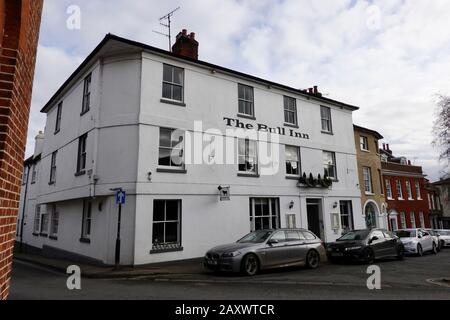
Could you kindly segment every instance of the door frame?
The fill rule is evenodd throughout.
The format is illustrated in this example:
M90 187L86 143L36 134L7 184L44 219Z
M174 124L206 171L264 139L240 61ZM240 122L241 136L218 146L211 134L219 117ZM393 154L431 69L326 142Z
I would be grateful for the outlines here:
M317 205L318 207L318 213L319 233L321 234L315 234L323 241L325 241L326 236L325 229L325 224L323 210L323 198L311 197L305 198L306 202L306 207L307 229L313 232L315 232L309 229L308 208L308 206ZM311 203L311 202L315 202L316 203Z

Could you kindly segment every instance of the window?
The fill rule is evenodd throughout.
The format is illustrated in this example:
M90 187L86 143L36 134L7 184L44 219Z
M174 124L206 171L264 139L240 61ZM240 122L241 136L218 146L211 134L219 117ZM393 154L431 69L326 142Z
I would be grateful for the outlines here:
M253 87L247 86L242 84L238 84L238 113L254 117L254 100Z
M153 217L152 240L152 252L159 251L176 250L181 248L181 200L154 200L153 207Z
M401 228L404 229L406 228L406 220L405 213L403 212L401 212L400 215Z
M171 129L165 128L160 128L159 153L159 157L158 164L161 166L180 168L184 168L184 132L180 130Z
M285 123L297 126L297 116L296 103L296 99L290 97L284 96L284 118Z
M87 133L86 133L79 138L78 148L77 163L77 173L83 173L85 169L86 165L86 149Z
M411 184L409 180L406 180L405 184L406 184L407 193L408 197L409 200L413 200L412 192L411 188Z
M421 211L419 212L420 226L421 228L425 228L425 224L424 215L423 211Z
M48 234L49 220L49 214L46 212L45 212L41 214L41 224L40 231L41 235L46 235Z
M60 102L57 107L56 119L55 126L55 130L54 132L55 134L59 132L60 130L61 120L62 112L62 108L63 102Z
M38 204L35 209L34 223L34 227L33 229L36 234L40 232L40 220L41 216L40 215L40 207Z
M59 213L56 208L56 205L52 205L51 208L51 213L50 232L50 236L56 237L58 232L59 218Z
M56 177L56 159L57 151L54 151L51 155L51 162L50 175L50 179L49 184L51 184L55 183Z
M341 226L343 230L353 230L353 218L352 205L352 201L340 201L340 208Z
M286 174L289 175L294 175L299 176L300 174L299 150L299 148L295 146L290 146L286 145L285 147L286 165Z
M84 80L83 97L82 106L82 110L81 114L83 114L89 111L90 107L90 103L91 85L91 74L89 74Z
M423 199L421 197L420 185L419 181L416 181L415 184L416 194L416 198L419 200Z
M403 199L402 188L401 182L400 180L396 180L396 187L397 195L398 199Z
M162 97L167 99L174 100L182 102L183 100L184 71L182 68L175 67L170 65L164 64L163 67L163 76L162 93Z
M372 183L371 168L369 167L363 167L363 177L364 181L365 193L373 193Z
M331 110L329 107L321 106L321 123L322 131L328 133L332 133L332 125L331 114Z
M432 210L433 209L432 204L431 197L429 193L428 195L428 199L429 209Z
M92 204L89 200L84 200L83 203L82 222L81 239L89 239L89 238L91 234L92 212Z
M416 228L415 214L414 212L410 212L410 220L411 228Z
M267 229L276 229L280 227L279 216L279 203L278 198L250 198L250 204L251 208L250 215L250 223L251 231Z
M384 193L384 190L382 176L381 171L382 170L378 169L378 175L380 186L380 192L383 196Z
M327 176L333 179L337 179L336 167L335 152L323 151L323 158L324 172L324 176Z
M365 151L369 151L368 138L364 136L360 136L360 149Z
M32 167L32 172L31 183L35 183L36 182L37 174L37 163L34 163Z
M241 172L257 175L258 171L257 142L252 140L246 139L238 139L238 171Z
M385 182L386 190L386 194L388 199L392 199L393 198L392 194L392 190L391 183L389 179L386 179Z

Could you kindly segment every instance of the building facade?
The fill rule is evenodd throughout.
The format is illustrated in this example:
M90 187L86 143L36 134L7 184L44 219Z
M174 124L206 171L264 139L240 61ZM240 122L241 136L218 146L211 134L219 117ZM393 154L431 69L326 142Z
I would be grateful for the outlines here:
M426 187L426 179L421 167L412 165L411 162L404 157L394 157L392 152L388 144L383 144L383 148L380 149L382 170L387 206L389 229L394 230L406 228L430 228L428 197L428 193Z
M379 140L384 138L376 131L354 125L354 136L357 154L358 172L360 184L362 212L364 213L367 228L388 228L387 219L387 205L385 199L382 175L382 171L379 150Z
M442 212L442 215L439 222L440 228L445 229L450 229L450 178L445 178L447 179L442 179L431 184L434 190L436 190L434 194L440 196L432 199L434 206L437 210L440 203L440 208Z
M9 292L9 281L11 270L13 252L20 193L20 183L22 174L31 97L37 46L43 0L0 0L0 189L0 299L7 299Z
M431 183L426 179L426 188L428 195L429 212L430 220L430 224L432 228L439 229L444 229L443 216L443 208L441 200L441 192L439 188Z
M126 193L126 201L122 206L120 264L133 265L200 257L212 246L235 241L252 230L265 228L300 227L311 229L326 242L334 241L343 231L342 227L351 223L354 228L365 228L361 206L355 146L347 141L353 141L352 113L356 107L323 97L315 87L306 92L198 60L198 44L193 33L183 31L178 36L173 53L111 35L107 36L63 85L43 108L47 118L42 146L35 152L37 167L34 189L22 197L25 201L23 243L48 253L69 256L104 264L114 264L118 214L114 190L121 187Z

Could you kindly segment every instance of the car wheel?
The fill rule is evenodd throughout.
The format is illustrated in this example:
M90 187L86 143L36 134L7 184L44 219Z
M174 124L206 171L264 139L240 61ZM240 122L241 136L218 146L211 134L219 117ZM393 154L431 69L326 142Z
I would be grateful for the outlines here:
M433 254L437 254L438 252L438 250L436 245L433 241L432 248L432 252Z
M421 257L422 255L423 257L423 250L421 245L419 243L417 246L417 255Z
M320 263L320 258L319 253L315 250L311 250L307 253L306 260L306 266L311 269L314 269L318 267Z
M257 257L253 254L249 254L245 256L244 257L242 263L241 270L244 275L251 276L255 275L258 272L259 268L259 262Z
M404 258L404 249L401 247L399 247L398 251L397 249L397 254L396 258L399 260L403 260Z
M369 264L373 263L375 259L375 255L373 250L371 248L367 248L365 251L364 256L364 262L368 264Z

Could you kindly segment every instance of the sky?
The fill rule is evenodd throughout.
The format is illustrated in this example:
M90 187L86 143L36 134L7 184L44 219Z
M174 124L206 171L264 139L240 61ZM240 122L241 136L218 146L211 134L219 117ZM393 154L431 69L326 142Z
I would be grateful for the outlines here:
M139 0L45 0L39 42L26 154L31 155L34 148L34 136L45 127L45 115L39 111L53 94L108 32L168 50L168 39L152 31L165 31L157 19L179 6L172 19L172 33L176 34L183 28L195 33L199 44L199 59L301 89L318 85L320 91L327 97L361 107L353 115L354 123L379 131L396 155L407 156L415 165L421 165L431 181L438 180L443 166L438 160L438 150L431 146L436 94L450 94L450 18L450 0L425 1L387 0L360 1L352 0Z

